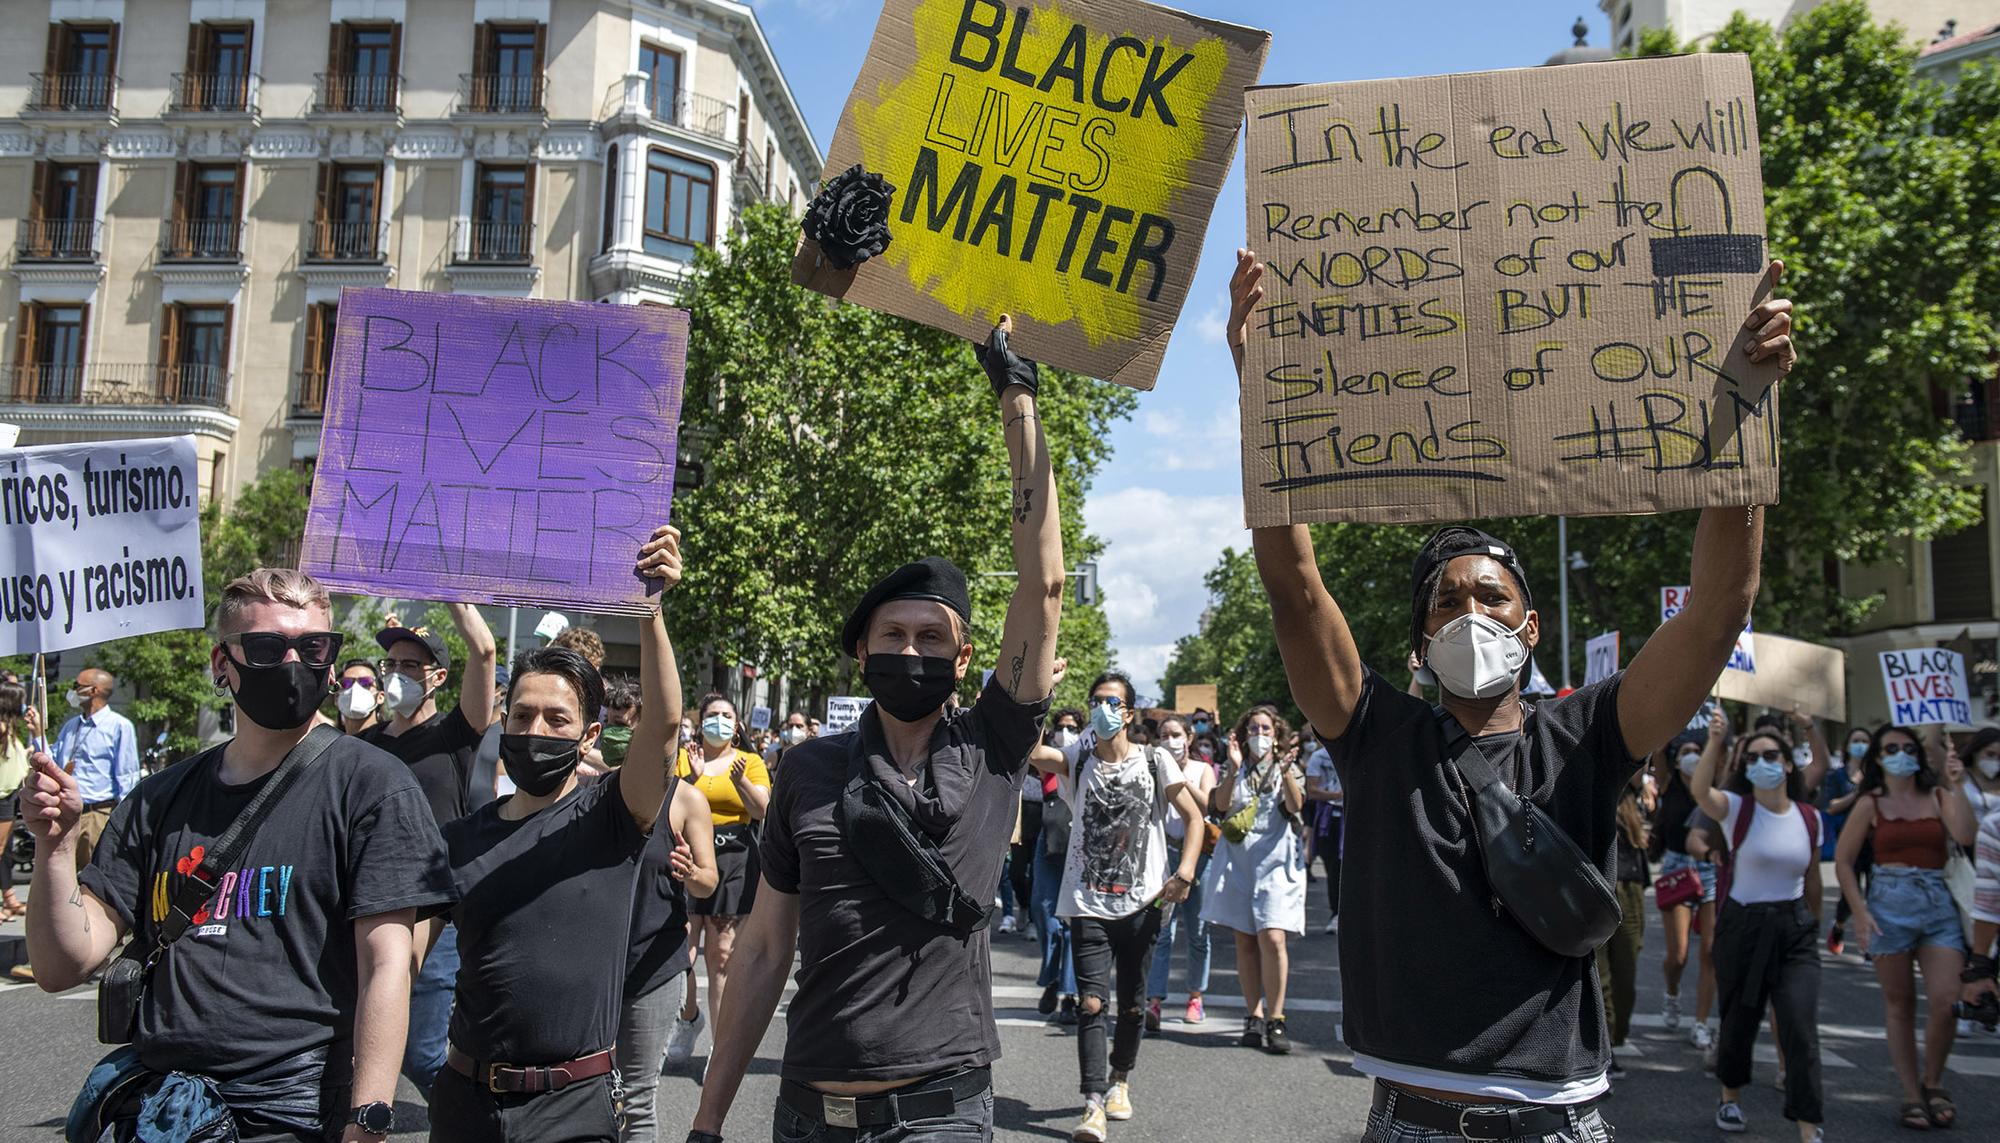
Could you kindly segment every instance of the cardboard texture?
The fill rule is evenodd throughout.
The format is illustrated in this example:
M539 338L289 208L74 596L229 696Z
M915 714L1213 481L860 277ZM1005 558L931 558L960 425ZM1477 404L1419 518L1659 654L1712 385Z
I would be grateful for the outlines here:
M349 288L342 295L313 496L307 519L301 567L335 590L391 597L643 614L652 585L632 571L639 548L670 516L687 343L687 314L673 309Z
M1180 713L1191 714L1197 710L1206 710L1220 717L1218 691L1218 684L1188 684L1175 687L1174 709Z
M831 264L812 240L802 240L792 271L797 284L980 341L1005 312L1014 318L1013 345L1027 358L1150 391L1197 265L1210 214L1234 156L1242 89L1256 81L1269 45L1269 34L1132 0L1017 4L993 0L887 0L862 70L840 120L825 169L830 177L858 164L893 185L887 251L849 270Z
M1885 690L1891 707L1890 724L1900 726L1938 724L1956 727L1970 724L1971 714L1964 656L1956 651L1936 647L1918 649L1883 651L1879 655Z
M1753 87L1745 56L1706 55L1352 83L1256 88L1245 93L1248 243L1265 260L1265 298L1250 322L1241 405L1246 524L1255 527L1314 521L1435 522L1535 514L1595 515L1774 502L1778 493L1776 365L1750 365L1743 322L1763 281L1765 224Z
M1748 637L1753 645L1756 671L1724 670L1714 692L1721 698L1789 711L1795 705L1814 716L1842 724L1847 718L1845 651L1804 641L1755 632Z

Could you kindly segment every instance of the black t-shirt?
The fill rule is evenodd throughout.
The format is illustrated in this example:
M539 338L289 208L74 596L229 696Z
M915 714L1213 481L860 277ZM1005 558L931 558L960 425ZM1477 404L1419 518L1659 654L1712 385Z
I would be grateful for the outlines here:
M675 840L668 815L681 778L670 777L660 816L642 852L634 895L630 951L624 991L628 1001L652 993L690 966L687 942L687 896L684 884L672 877L670 857Z
M555 1064L611 1047L618 1027L627 965L635 879L647 837L633 819L619 791L620 773L602 779L582 784L561 800L522 821L504 821L499 812L513 797L502 798L444 827L452 876L462 898L453 913L461 959L449 1032L451 1042L480 1061L520 1065Z
M849 850L836 814L849 774L850 753L862 730L809 740L789 750L774 787L761 846L762 877L775 890L800 896L798 988L789 1008L783 1076L798 1081L907 1079L957 1067L987 1065L1001 1054L992 1012L988 930L962 937L924 920L885 894ZM970 708L948 711L935 728L922 782L940 754L960 758L973 775L963 813L940 841L941 854L961 886L990 897L1012 837L1028 753L1038 743L1048 701L1021 705L994 680Z
M361 731L359 737L404 761L422 788L439 827L467 814L473 807L468 791L475 757L482 735L472 729L457 706L448 712L437 714L397 735L391 735L385 723Z
M1698 806L1683 776L1676 770L1670 776L1660 796L1654 817L1654 829L1661 840L1664 852L1686 854L1688 834Z
M1559 1083L1599 1076L1609 1064L1609 1044L1593 957L1564 958L1545 948L1503 910L1496 914L1475 838L1466 785L1450 761L1443 730L1427 704L1370 671L1346 734L1329 747L1345 792L1347 867L1369 871L1344 882L1340 947L1345 1041L1355 1052L1396 1064L1461 1074ZM1627 753L1615 710L1621 674L1531 710L1521 731L1477 740L1510 787L1531 796L1612 879L1616 801L1640 763Z
M357 992L354 920L415 907L421 916L434 915L455 899L440 834L407 767L355 737L342 737L277 803L213 898L154 970L140 1014L138 1043L143 1063L157 1071L188 1070L227 1080L312 1048L351 1039ZM156 926L183 881L269 778L227 787L215 775L221 752L205 752L143 781L116 810L81 882L132 926L135 941L153 942Z

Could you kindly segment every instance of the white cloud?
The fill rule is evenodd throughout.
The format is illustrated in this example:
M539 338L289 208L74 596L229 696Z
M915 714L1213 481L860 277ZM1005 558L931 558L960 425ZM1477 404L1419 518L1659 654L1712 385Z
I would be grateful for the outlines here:
M1226 344L1226 329L1229 309L1226 298L1222 301L1211 304L1195 321L1195 330L1199 338L1205 342L1219 345Z
M1142 692L1159 695L1158 677L1171 656L1175 640L1196 630L1208 597L1202 581L1225 547L1244 547L1248 543L1239 496L1179 496L1155 488L1133 487L1091 496L1083 511L1088 528L1106 544L1099 577L1117 661L1132 674Z
M1145 407L1139 412L1136 426L1146 439L1135 447L1122 448L1112 464L1128 454L1146 470L1185 471L1213 471L1238 464L1240 425L1236 406L1232 403L1192 420L1179 408Z

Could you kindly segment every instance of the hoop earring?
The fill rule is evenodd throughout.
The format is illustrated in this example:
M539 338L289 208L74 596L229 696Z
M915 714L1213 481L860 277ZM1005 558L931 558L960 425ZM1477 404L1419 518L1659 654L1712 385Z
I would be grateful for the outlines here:
M217 676L215 680L214 689L218 697L228 696L229 692L226 682L226 679L222 676Z

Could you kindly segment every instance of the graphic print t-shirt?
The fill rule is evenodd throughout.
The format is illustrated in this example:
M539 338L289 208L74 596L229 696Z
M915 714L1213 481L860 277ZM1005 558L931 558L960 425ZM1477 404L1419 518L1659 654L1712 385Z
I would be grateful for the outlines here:
M415 907L421 917L439 912L454 899L444 848L421 790L404 764L355 738L343 736L280 800L211 899L155 969L140 1013L138 1044L142 1061L155 1071L183 1070L227 1080L314 1047L351 1039L357 989L354 920ZM270 777L228 787L216 777L221 752L206 752L146 780L117 808L81 882L123 918L137 940L151 943L175 893Z
M388 734L388 724L377 724L362 731L359 737L403 761L423 789L439 828L474 809L469 793L470 779L483 735L472 730L458 706L448 712L435 715L397 735Z
M1176 812L1167 801L1167 792L1184 781L1182 771L1165 750L1133 746L1119 763L1108 763L1093 753L1093 742L1083 740L1063 752L1069 760L1069 774L1059 777L1058 794L1073 808L1073 824L1058 901L1059 917L1086 916L1113 920L1129 916L1152 904L1166 883L1166 818ZM1084 784L1079 798L1078 777Z

